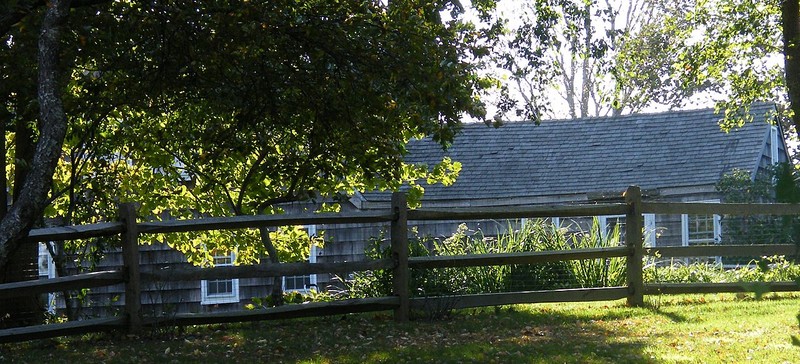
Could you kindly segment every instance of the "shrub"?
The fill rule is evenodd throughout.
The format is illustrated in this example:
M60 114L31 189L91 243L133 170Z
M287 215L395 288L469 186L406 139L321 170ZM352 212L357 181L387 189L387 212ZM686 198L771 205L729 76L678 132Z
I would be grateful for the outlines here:
M582 287L617 286L625 283L625 260L621 257L613 258L584 260L527 265L508 265L411 270L409 283L414 296L434 296ZM620 233L618 227L606 234L602 232L598 219L594 219L591 229L568 235L567 229L560 229L545 221L537 220L524 224L517 230L510 222L506 233L488 236L481 230L470 230L462 223L450 237L438 240L415 233L409 242L409 256L413 257L434 255L445 256L455 256L475 254L491 254L593 248L620 245ZM388 269L355 273L348 286L351 297L379 297L391 294L392 276ZM369 243L364 255L371 259L382 259L390 257L390 248L380 236Z
M700 263L688 265L676 264L665 266L657 266L653 264L646 266L643 272L645 282L670 283L724 283L747 282L767 282L794 281L800 279L800 265L787 260L782 256L772 256L754 260L750 264L729 269L717 264Z

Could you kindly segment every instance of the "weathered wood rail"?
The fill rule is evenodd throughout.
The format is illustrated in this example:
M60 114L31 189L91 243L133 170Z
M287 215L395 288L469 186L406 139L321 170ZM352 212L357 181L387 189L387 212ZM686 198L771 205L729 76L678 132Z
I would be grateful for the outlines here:
M800 205L768 204L657 203L642 201L638 186L625 191L625 202L587 205L552 205L493 208L422 209L408 210L404 194L393 194L391 209L359 213L247 216L151 222L138 222L133 204L120 205L120 222L38 229L31 231L27 239L31 242L66 240L118 235L122 237L123 267L119 270L88 273L46 280L0 284L0 297L14 297L124 283L125 287L125 303L123 315L115 317L0 330L0 343L114 329L138 332L144 327L167 324L188 325L332 315L348 313L393 310L397 321L408 320L410 310L428 307L462 308L540 302L568 302L626 299L629 305L642 305L644 294L663 294L738 292L752 290L751 284L734 283L714 284L644 284L641 264L645 255L663 257L797 255L797 245L722 245L679 247L644 247L643 213L673 214L800 215ZM145 234L319 224L350 224L355 223L390 223L391 259L338 263L292 263L250 266L220 267L209 269L171 267L154 271L139 271L139 235ZM259 310L172 315L168 317L143 317L141 307L141 286L143 280L174 281L250 278L380 270L393 270L393 295L389 297L318 302ZM484 255L408 257L408 221L450 221L457 220L599 216L601 215L625 215L627 227L626 245L617 247ZM627 286L430 297L411 297L408 277L410 269L420 269L542 263L573 260L602 259L625 256L627 268ZM796 282L770 282L761 284L760 290L789 291L800 290Z

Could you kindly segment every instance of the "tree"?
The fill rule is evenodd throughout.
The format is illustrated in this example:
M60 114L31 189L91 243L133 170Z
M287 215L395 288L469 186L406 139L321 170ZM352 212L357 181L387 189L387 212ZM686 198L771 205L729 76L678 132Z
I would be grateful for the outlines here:
M58 82L59 74L58 70L59 50L62 28L66 20L70 6L70 1L60 1L56 0L48 4L42 24L39 38L38 67L38 101L40 106L39 133L35 151L32 157L32 162L13 205L0 221L0 265L3 281L12 273L8 269L8 259L19 246L19 243L37 219L41 216L52 181L52 176L60 155L61 147L66 130L66 117L61 102ZM10 305L20 305L23 310L30 307L25 300L13 302ZM8 302L2 307L6 309L11 307Z
M518 25L514 24L504 52L498 55L501 67L509 73L510 87L516 89L511 94L519 95L521 102L509 101L504 112L517 105L517 115L536 120L544 113L553 115L551 108L555 103L564 103L570 118L621 114L636 112L649 105L662 102L659 92L669 81L659 76L665 67L669 67L676 54L674 48L676 33L666 31L657 25L666 7L676 5L647 0L628 2L553 0L527 1L517 10L522 15ZM631 60L636 60L636 68L631 67Z
M464 20L458 7L447 1L378 2L276 1L191 1L77 2L63 55L72 70L61 75L68 85L64 98L70 129L58 172L49 212L76 222L108 218L115 202L139 200L144 215L196 213L251 214L269 212L276 203L344 196L355 189L398 188L401 182L423 178L448 182L458 164L446 163L436 168L404 165L405 143L412 137L431 135L445 146L453 139L464 113L481 118L485 109L479 94L492 84L477 74L498 27L480 27ZM36 25L42 2L24 2L0 15L5 47L3 78L23 69L25 56L33 48L25 31ZM264 249L237 233L237 241L225 236L172 240L174 245L199 263L216 249L241 249L243 260L259 258ZM30 94L3 91L5 110L16 110L31 103ZM8 260L6 253L19 245L19 239L0 239L0 264ZM485 20L493 5L491 1L475 1L473 6ZM35 175L49 177L53 173L32 163L26 183ZM30 125L31 119L23 113L11 113L10 123ZM41 216L42 207L25 217L25 227L31 227ZM0 230L23 202L21 194L0 226ZM15 150L20 151L20 133L12 133ZM24 78L13 82L18 89L29 87ZM33 128L42 143L46 128ZM40 181L38 185L46 198L49 185ZM53 110L50 104L40 103L43 111ZM450 20L442 20L441 12L449 12ZM57 161L63 144L58 144Z
M786 82L786 90L788 97L791 112L790 117L796 133L800 138L800 1L796 0L783 0L781 3L781 25L783 30L782 34L784 67L784 75Z
M800 50L797 46L800 35L799 9L797 0L775 0L765 1L743 0L697 1L687 6L670 8L664 22L660 23L661 31L676 34L680 42L671 46L678 52L677 61L659 72L660 77L672 80L669 88L663 90L664 94L677 107L696 101L700 97L710 99L719 110L724 110L723 127L729 129L749 121L747 110L750 104L761 101L775 102L786 107L787 112L783 116L789 117L785 130L792 135L798 135L800 123L800 89L797 85L800 79ZM628 58L632 68L642 66L642 59Z

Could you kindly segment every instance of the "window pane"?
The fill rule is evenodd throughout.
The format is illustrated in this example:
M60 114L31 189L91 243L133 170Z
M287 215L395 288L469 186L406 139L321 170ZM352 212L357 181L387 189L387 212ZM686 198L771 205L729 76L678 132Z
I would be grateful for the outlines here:
M233 296L233 280L227 279L222 280L211 280L207 281L207 296L211 297L214 296ZM218 255L213 257L215 266L232 266L233 260L232 254L227 255Z
M306 290L310 287L311 283L311 277L308 275L304 276L289 276L285 277L285 290L287 291Z
M233 282L230 280L211 280L207 282L207 296L216 296L223 295L227 296L233 294Z
M714 219L713 215L688 215L688 240L689 245L706 244L715 243L714 228Z
M225 255L227 256L215 256L214 259L214 264L218 266L221 265L232 265L232 260L230 255Z

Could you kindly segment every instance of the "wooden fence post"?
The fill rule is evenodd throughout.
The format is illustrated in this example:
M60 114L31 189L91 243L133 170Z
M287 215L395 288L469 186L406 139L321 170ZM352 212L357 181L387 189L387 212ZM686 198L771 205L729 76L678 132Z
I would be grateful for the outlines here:
M393 292L399 299L399 305L394 311L394 320L400 322L409 321L410 307L409 279L408 250L407 202L405 193L396 192L392 194L391 205L394 217L391 223L391 230L390 232L392 256L395 262L395 267L393 271Z
M626 215L626 223L625 236L626 244L629 249L629 254L626 260L628 293L627 304L634 307L640 307L644 305L643 260L644 246L643 231L644 225L643 216L641 212L642 197L640 188L637 186L631 186L626 189L624 195L626 204L628 205L628 211Z
M139 259L138 230L136 208L134 203L124 203L119 206L120 212L120 219L124 226L124 231L122 237L122 252L125 280L125 306L124 311L128 319L128 329L130 333L138 333L141 329L142 325L141 308L141 287Z

